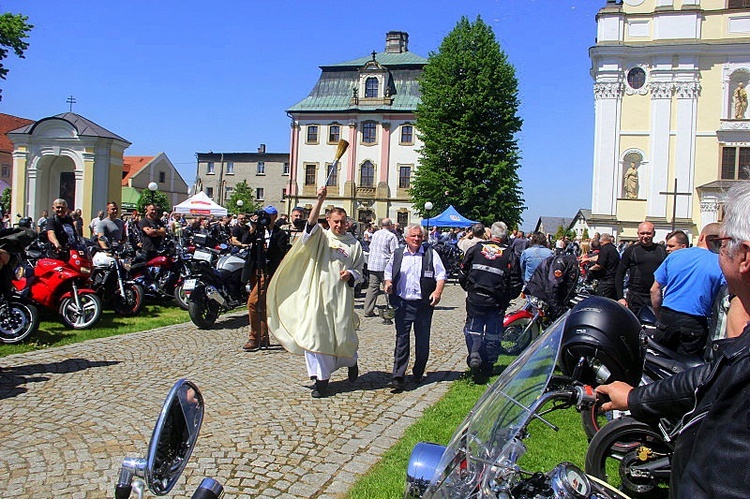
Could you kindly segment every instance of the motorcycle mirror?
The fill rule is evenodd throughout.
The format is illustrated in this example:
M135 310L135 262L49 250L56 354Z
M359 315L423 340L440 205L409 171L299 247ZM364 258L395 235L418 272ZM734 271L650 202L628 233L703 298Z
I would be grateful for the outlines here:
M183 379L177 381L167 396L154 429L145 459L128 458L123 461L114 497L129 497L133 478L140 478L144 480L150 491L156 495L165 495L173 488L187 464L198 437L204 414L203 398L197 386L190 381Z

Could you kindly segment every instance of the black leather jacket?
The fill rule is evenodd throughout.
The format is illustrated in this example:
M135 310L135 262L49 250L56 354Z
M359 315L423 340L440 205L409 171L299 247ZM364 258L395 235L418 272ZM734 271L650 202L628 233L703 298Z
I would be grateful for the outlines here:
M676 441L672 464L670 496L690 498L704 497L745 498L750 495L750 323L738 338L716 341L713 346L716 356L714 361L652 384L633 389L628 398L629 409L635 418L645 421L652 421L665 416L683 416L683 428Z

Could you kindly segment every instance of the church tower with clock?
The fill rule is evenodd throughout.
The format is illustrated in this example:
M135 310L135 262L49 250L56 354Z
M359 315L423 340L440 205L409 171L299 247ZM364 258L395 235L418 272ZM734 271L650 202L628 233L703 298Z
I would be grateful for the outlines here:
M594 148L591 231L612 233L618 240L636 240L637 224L645 220L653 222L656 228L655 241L660 241L675 227L695 237L706 223L721 221L723 195L732 183L750 178L750 114L747 108L747 86L750 81L750 0L608 0L597 16L597 44L590 49L595 101L595 144Z

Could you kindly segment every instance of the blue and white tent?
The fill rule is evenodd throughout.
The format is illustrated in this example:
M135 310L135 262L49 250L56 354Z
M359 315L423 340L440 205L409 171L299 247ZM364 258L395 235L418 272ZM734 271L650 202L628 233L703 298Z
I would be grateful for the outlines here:
M451 204L444 212L434 217L425 218L421 221L423 226L428 226L447 227L467 227L478 222L470 220L461 215Z

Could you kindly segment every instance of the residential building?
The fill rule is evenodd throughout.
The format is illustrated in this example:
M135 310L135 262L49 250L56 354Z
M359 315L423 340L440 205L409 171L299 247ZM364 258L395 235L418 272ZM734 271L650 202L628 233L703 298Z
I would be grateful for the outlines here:
M402 225L421 220L412 206L408 193L414 173L419 165L418 149L422 146L415 129L415 111L421 97L417 80L427 60L408 51L408 33L392 31L386 34L385 51L348 61L322 66L319 79L308 96L286 110L292 119L290 164L291 170L288 187L287 211L296 204L311 208L315 200L317 188L327 182L328 190L327 207L338 206L345 208L353 218L367 223L388 216ZM336 171L329 171L340 139L348 140L349 146Z
M595 121L592 202L590 231L609 232L621 239L636 239L637 225L644 220L652 221L656 228L655 240L662 240L673 226L695 236L705 224L722 220L723 194L732 183L750 178L750 116L747 109L746 88L750 80L750 2L743 0L608 0L598 13L596 45L590 49L591 73L594 79Z
M123 156L123 172L121 184L123 188L129 187L137 189L139 192L147 188L151 182L156 182L158 190L165 194L170 201L171 206L175 206L188 198L188 186L166 154L162 152L154 156Z
M197 159L196 182L194 188L195 192L203 191L218 204L224 206L238 184L245 180L255 199L264 206L273 205L281 213L289 213L285 200L290 176L289 153L267 153L265 144L261 144L256 153L239 152L235 153L196 153Z
M13 162L13 144L6 134L8 132L33 123L35 121L6 114L0 112L0 194L7 188L11 187L12 170Z

